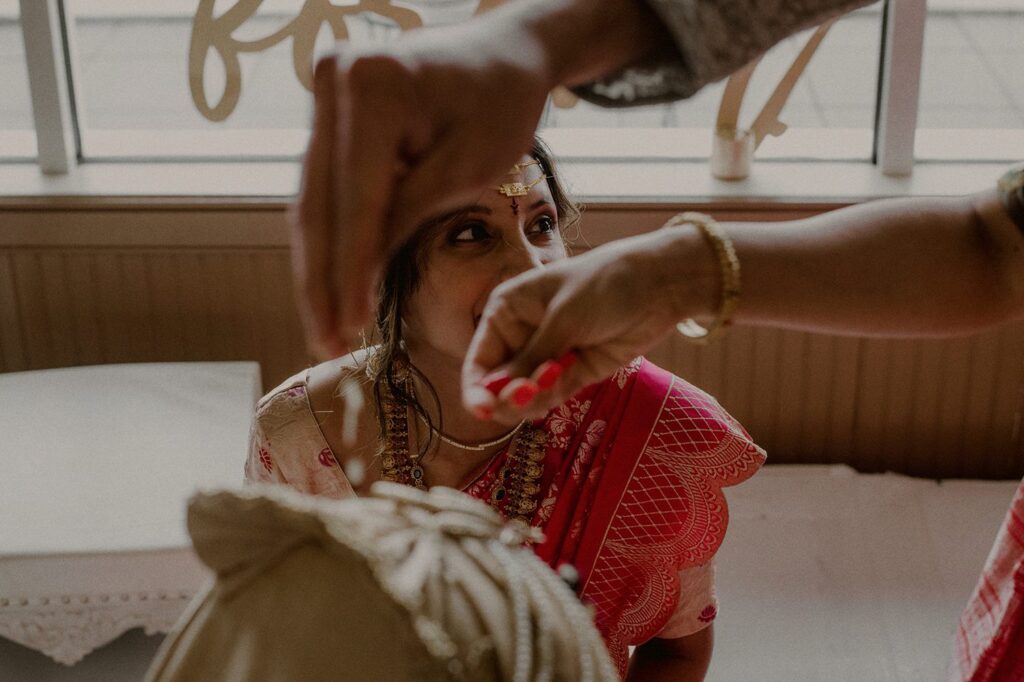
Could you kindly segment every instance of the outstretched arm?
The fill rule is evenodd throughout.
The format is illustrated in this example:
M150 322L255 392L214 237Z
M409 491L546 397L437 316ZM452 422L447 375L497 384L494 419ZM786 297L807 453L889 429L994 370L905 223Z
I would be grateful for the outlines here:
M742 0L517 0L460 25L414 30L396 40L374 46L344 46L339 53L318 63L314 79L314 123L305 159L300 192L292 214L293 263L301 313L309 342L321 356L338 357L351 347L371 317L373 284L388 255L425 219L465 202L496 181L529 146L550 90L558 85L579 85L581 94L606 104L636 104L691 95L708 82L724 76L791 33L869 0L803 0L784 4Z
M411 31L398 40L371 46L347 46L318 64L314 76L314 119L299 196L291 215L294 272L307 339L319 354L334 357L349 349L371 317L373 285L389 254L425 219L470 200L503 175L530 145L549 91L560 83L579 83L624 66L653 50L671 49L669 39L652 12L638 0L518 0L464 24Z
M1024 238L993 191L959 198L883 200L845 208L800 221L777 223L734 223L723 226L736 248L742 271L742 294L735 322L843 334L899 336L944 336L971 333L1024 316ZM693 227L674 227L604 245L583 255L520 275L494 290L463 367L463 392L467 408L511 421L543 413L585 385L601 379L674 332L675 324L686 317L711 317L718 307L719 267L702 235ZM486 374L506 368L513 377L530 376L543 361L561 356L567 349L575 349L579 360L525 409L497 400L481 385ZM507 346L506 338L527 338L518 348Z
M711 660L713 648L713 626L709 626L693 634L675 639L653 639L637 647L630 661L626 681L661 682L699 682L704 679Z
M976 332L1021 316L1024 311L1024 237L1000 206L995 190L974 196L939 199L904 199L869 202L805 220L769 227L747 224L730 225L726 228L735 235L744 272L744 299L736 321L834 333L885 336L948 336Z

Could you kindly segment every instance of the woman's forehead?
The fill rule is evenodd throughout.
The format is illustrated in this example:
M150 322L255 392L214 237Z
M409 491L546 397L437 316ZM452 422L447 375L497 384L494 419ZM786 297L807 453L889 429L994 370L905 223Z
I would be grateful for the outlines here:
M525 154L495 186L491 187L480 196L478 203L492 208L510 205L514 199L516 204L531 206L541 201L554 205L553 197L547 182L544 166L536 159Z
M446 227L453 221L472 215L492 215L512 212L512 198L502 192L502 186L514 183L521 183L526 193L515 197L519 210L533 211L542 206L557 207L548 183L544 181L546 177L543 166L530 156L524 156L517 165L521 168L517 175L510 174L499 179L499 183L481 193L475 200L433 218L420 228L434 230Z
M520 181L526 184L532 183L542 178L545 174L544 166L539 160L529 155L524 155L511 167L505 177L505 181Z

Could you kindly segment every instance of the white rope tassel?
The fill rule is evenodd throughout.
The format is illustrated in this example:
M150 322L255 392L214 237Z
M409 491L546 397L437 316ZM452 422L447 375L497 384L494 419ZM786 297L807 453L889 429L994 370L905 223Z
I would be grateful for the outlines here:
M354 447L357 441L360 416L365 406L362 390L354 376L350 376L344 380L341 386L341 394L344 400L344 406L342 432L342 444L346 451ZM357 457L348 458L343 456L345 460L343 467L346 476L353 487L357 488L364 483L366 475L366 468L362 460Z
M512 682L532 682L531 676L533 655L532 648L532 636L530 622L530 608L521 574L516 560L504 546L494 543L492 547L494 552L502 561L507 568L508 588L512 603L514 642L513 671Z
M531 603L537 608L537 639L538 653L537 670L533 680L537 682L550 682L554 676L555 659L553 625L558 617L554 613L554 605L549 598L542 580L538 575L533 562L527 562L524 570L525 584L528 590ZM546 566L542 567L547 570Z

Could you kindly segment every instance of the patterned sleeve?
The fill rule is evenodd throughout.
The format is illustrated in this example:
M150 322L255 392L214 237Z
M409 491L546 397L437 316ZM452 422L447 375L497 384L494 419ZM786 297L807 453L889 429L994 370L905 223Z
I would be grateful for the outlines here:
M248 456L244 468L244 479L246 484L261 483L287 483L286 479L270 453L270 448L266 432L265 415L266 403L261 400L251 430Z
M659 54L603 79L574 89L584 100L605 106L627 106L657 103L691 97L704 86L727 76L790 35L819 24L835 16L869 4L875 0L645 0L671 35L676 49L666 54Z
M655 637L663 639L673 639L691 635L707 627L714 621L718 611L718 603L715 591L715 577L714 561L705 564L684 569L679 572L680 586L680 596L675 610L664 627Z
M303 373L288 380L261 400L257 408L248 457L245 466L245 481L251 483L283 483L306 494L319 495L340 499L354 495L354 490L340 467L313 414Z

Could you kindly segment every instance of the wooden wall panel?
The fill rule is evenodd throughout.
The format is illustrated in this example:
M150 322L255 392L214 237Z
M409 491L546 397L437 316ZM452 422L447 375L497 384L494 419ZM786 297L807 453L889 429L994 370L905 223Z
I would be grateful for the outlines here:
M0 372L75 365L129 362L244 359L261 361L267 381L279 380L306 361L291 295L288 255L283 249L200 252L192 250L165 250L71 249L64 251L24 249L0 253L0 278L11 284L0 289ZM29 340L23 353L22 337Z
M1018 468L1024 457L1020 439L1021 415L1024 408L1022 390L1021 374L1024 369L1024 336L1021 326L1015 326L1016 333L1004 328L1000 333L1000 349L987 432L983 432L972 425L967 437L974 437L980 442L985 442L985 448L981 450L981 466L991 465L991 471L999 471L1009 468ZM1007 447L1009 440L1015 445L1014 449ZM983 440L987 435L987 442Z
M836 373L834 365L837 362L834 337L819 335L807 335L802 357L806 365L801 370L807 374L806 387L802 394L802 426L796 448L802 452L813 453L824 461L835 454L828 447L832 425L831 413L835 406L833 399L835 391L833 387Z
M1024 474L1019 420L1023 412L1024 362L1019 348L1024 335L1024 324L1015 324L994 332L963 339L915 341L843 338L773 329L736 328L712 348L698 348L677 337L668 340L650 356L712 394L739 419L776 462L847 463L863 471L893 470L929 477L1012 477Z
M201 207L190 210L130 210L0 211L0 372L116 362L211 360L256 360L261 366L266 389L309 363L292 294L289 257L281 207L220 210ZM768 450L774 462L844 462L864 471L896 470L924 476L1014 477L1024 474L1020 421L1024 408L1024 325L1011 325L997 331L965 339L916 341L844 338L765 328L733 328L721 342L704 349L673 336L652 352L650 358L716 396ZM618 234L656 227L673 209L644 210L624 207L587 213L592 245ZM717 211L722 218L802 217L810 211L766 212Z
M857 444L853 436L859 401L859 384L860 360L863 344L860 339L836 338L834 342L834 359L831 364L832 378L825 388L832 393L828 417L828 437L825 450L832 454L827 461L832 463L853 462L858 452Z
M183 324L184 308L178 285L178 275L181 269L180 258L171 253L152 252L149 256L149 266L148 270L151 286L153 306L157 313L154 317L154 357L161 361L170 361L177 360L186 342L186 334L190 335L195 326L194 322L188 328Z
M14 271L14 253L0 251L0 364L0 371L16 371L26 369L28 365L24 341L24 323L21 317L18 296L19 288Z

